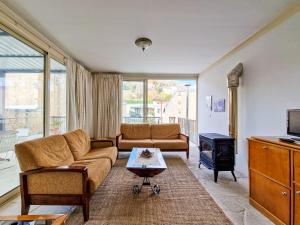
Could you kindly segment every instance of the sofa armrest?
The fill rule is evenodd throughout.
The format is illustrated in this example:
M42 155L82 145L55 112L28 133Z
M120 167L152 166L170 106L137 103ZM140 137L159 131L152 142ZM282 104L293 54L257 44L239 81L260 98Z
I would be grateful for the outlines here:
M47 172L74 172L83 173L87 173L87 167L85 166L60 166L56 167L47 167L31 170L23 172L20 173L21 176L23 176L40 173Z
M111 140L91 140L91 149L100 148L113 147L113 141Z
M180 133L179 136L180 139L186 141L188 144L189 142L189 136L188 136L184 134Z
M122 134L118 134L116 137L116 147L118 148L119 147L119 143L122 139L123 135Z
M88 193L88 171L87 167L83 166L61 166L59 167L50 167L37 169L24 172L20 172L20 179L21 197L24 198L30 194L60 194L64 195L67 194L80 195Z

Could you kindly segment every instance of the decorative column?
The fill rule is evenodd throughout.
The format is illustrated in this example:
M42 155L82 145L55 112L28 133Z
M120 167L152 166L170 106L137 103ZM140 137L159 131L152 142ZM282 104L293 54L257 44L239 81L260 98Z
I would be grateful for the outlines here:
M244 64L240 63L239 64L235 66L233 70L227 75L228 82L229 96L229 135L237 140L238 132L237 133L238 127L238 102L237 89L239 85L239 77L242 76L243 70L243 65Z

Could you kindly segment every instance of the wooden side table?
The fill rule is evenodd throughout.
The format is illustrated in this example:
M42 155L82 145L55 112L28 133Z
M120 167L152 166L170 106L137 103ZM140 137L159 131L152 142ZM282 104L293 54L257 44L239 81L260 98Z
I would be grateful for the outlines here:
M26 215L8 216L0 216L0 222L3 221L8 222L8 224L15 222L30 222L35 221L44 222L45 225L64 225L68 215L66 214L51 214L47 215Z

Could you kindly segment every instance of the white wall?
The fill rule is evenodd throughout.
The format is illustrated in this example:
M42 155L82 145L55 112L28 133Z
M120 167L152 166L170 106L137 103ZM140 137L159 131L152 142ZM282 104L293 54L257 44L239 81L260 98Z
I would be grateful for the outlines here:
M239 134L238 143L238 153L236 156L236 169L246 175L248 174L247 138L256 135L286 135L286 110L290 108L300 108L300 12L286 20L286 21L252 43L214 67L206 73L199 76L198 83L198 126L199 132L215 132L228 134L228 93L226 76L237 63L241 62L244 66L244 73L241 79L239 90L239 103L238 130ZM215 98L226 98L226 113L221 113L209 112L206 108L205 96L211 95Z

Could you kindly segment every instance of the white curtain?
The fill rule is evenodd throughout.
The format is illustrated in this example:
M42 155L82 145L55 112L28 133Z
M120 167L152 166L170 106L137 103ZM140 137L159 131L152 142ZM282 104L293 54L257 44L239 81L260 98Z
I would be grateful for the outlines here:
M91 136L93 136L92 119L93 121L92 106L92 76L90 72L86 70L83 66L77 64L76 79L76 92L75 90L76 96L77 115L78 121L78 128L80 128L84 130Z
M122 92L122 76L118 74L107 74L97 73L93 75L93 111L94 137L99 138L115 138L119 132L121 120L121 108L122 100L121 102Z
M92 110L92 77L91 73L82 66L71 59L69 59L67 64L68 76L68 130L74 130L79 128L83 129L91 136L93 136L93 132L92 121L93 117Z
M76 103L76 97L75 93L76 89L76 62L71 59L68 59L67 64L67 81L68 99L67 103L68 107L67 109L68 119L68 130L74 130L78 128L77 110Z

